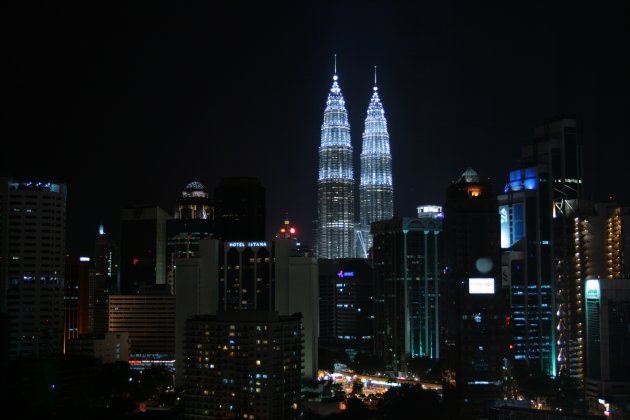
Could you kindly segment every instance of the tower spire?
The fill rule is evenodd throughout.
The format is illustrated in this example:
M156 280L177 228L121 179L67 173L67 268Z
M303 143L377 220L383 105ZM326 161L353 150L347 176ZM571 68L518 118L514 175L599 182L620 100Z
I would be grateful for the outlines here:
M376 91L378 90L377 83L377 67L375 64L374 69L374 85L373 90Z
M335 52L334 57L334 74L333 79L336 81L338 79L337 72L337 55Z

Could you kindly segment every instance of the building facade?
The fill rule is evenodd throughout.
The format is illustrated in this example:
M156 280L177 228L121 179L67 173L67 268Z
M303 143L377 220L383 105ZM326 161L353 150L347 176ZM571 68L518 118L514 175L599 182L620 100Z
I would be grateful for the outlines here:
M550 240L551 251L549 256L553 268L554 324L552 342L556 344L553 374L572 376L584 381L584 302L582 298L584 278L576 274L575 245L575 216L580 214L583 186L582 147L581 143L579 121L573 118L557 118L549 120L534 130L534 143L524 146L521 161L524 167L543 166L545 175L539 187L546 200L551 202L542 216L548 218L551 211L552 225Z
M449 411L449 418L469 419L483 416L486 401L502 398L504 358L508 355L508 344L505 339L507 307L500 278L501 260L500 248L499 215L497 211L497 200L488 182L483 180L475 171L469 168L462 176L447 189L444 211L444 232L446 269L442 288L443 298L442 304L443 334L441 355L443 359L443 391L445 406Z
M93 332L94 318L94 301L90 302L90 259L86 257L75 257L67 256L66 260L64 290L64 350L69 340L75 339L82 335Z
M393 190L392 167L389 136L383 105L378 94L375 76L375 84L372 97L368 107L363 136L362 149L360 157L361 166L359 194L360 212L359 224L356 229L357 241L355 247L357 258L367 258L369 250L372 246L372 236L370 232L370 224L376 221L391 219L393 215Z
M318 258L332 259L337 258L349 258L354 256L354 194L353 151L350 135L350 127L344 98L339 87L338 78L335 70L332 86L328 95L321 131L321 142L319 150L318 197L318 217L316 233L316 253Z
M174 219L166 221L166 231L167 243L166 247L167 257L167 277L166 281L171 293L175 293L177 272L175 263L177 259L198 257L200 250L200 241L211 236L214 232L214 210L204 186L198 181L192 181L187 185L178 201Z
M23 181L7 178L0 178L0 251L1 311L8 316L8 329L8 344L9 358L54 356L63 352L64 323L64 288L66 220L66 185L48 182Z
M189 318L186 324L184 352L185 356L184 374L185 378L184 409L184 419L232 418L249 419L297 419L302 413L301 395L302 335L300 315L279 316L277 312L263 311L220 311L215 315L204 315Z
M140 364L153 362L174 365L175 353L175 342L176 304L175 297L171 295L111 295L109 299L109 333L128 333L129 343L130 363Z
M440 277L443 269L442 242L442 230L443 214L440 206L419 206L417 218L397 217L371 224L374 237L373 255L374 283L375 351L382 357L389 368L395 371L406 371L409 359L413 357L428 357L436 359L440 357L440 326L439 317Z
M166 285L166 268L167 264L166 243L166 222L172 217L159 206L136 206L121 210L121 255L120 268L121 276L119 289L121 294L139 294L143 286Z
M553 234L552 205L548 192L548 173L545 165L510 171L510 180L506 186L506 193L498 196L500 221L501 243L503 254L503 281L510 291L510 323L516 363L526 364L531 370L539 370L549 375L554 375L556 363L556 350L555 333L556 329L554 303L555 280L552 256L552 238Z
M372 275L372 268L370 261L363 258L329 260L319 259L319 307L320 319L319 342L321 348L334 352L343 351L351 358L355 357L357 353L371 353L373 348Z
M630 360L627 355L630 351L630 279L603 279L590 279L585 282L586 320L586 390L587 396L598 398L605 397L626 398L630 397Z

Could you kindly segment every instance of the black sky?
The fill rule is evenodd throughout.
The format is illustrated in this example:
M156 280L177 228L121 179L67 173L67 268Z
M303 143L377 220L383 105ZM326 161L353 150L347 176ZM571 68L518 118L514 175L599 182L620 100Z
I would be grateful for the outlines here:
M267 228L269 238L287 210L308 243L311 239L311 221L316 218L317 150L326 95L331 83L333 54L337 52L340 81L350 117L357 180L363 122L371 93L373 64L379 67L379 83L390 131L395 188L395 214L413 216L418 204L443 202L445 189L469 165L492 180L497 192L504 186L508 170L517 164L521 147L532 139L533 129L547 117L574 112L582 117L586 195L599 200L612 195L624 204L630 201L625 172L630 136L630 2L498 2L479 10L477 2L435 0L404 5L385 2L197 2L193 4L144 2L113 3L21 2L2 6L4 73L0 175L68 183L68 251L89 255L99 221L116 234L120 207L130 204L159 204L171 213L178 194L194 176L212 190L222 176L258 176L267 190Z

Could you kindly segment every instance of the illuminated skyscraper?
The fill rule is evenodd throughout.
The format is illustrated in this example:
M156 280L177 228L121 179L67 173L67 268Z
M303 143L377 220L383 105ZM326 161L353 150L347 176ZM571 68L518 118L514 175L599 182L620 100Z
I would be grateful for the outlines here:
M335 72L331 89L327 99L321 131L321 144L319 148L318 206L317 253L318 258L347 258L353 256L354 228L354 185L352 148L350 136L350 127L345 102L339 86L335 67Z
M360 226L356 229L357 235L356 253L359 258L367 258L368 251L372 245L372 236L370 232L370 226L372 222L393 218L393 190L391 157L388 131L383 106L379 97L375 71L375 81L372 98L368 107L363 136L362 150L360 158L361 162L361 178L359 191L360 207Z

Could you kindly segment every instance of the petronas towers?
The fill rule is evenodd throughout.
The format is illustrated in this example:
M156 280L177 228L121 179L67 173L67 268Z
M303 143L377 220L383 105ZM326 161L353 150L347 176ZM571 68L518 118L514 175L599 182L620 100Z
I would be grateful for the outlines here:
M353 171L353 149L351 144L350 127L344 98L341 92L335 67L332 86L328 95L321 131L321 144L319 148L318 207L318 216L316 232L316 250L318 258L366 258L372 243L370 232L370 222L393 218L393 190L391 157L387 124L375 80L372 97L368 107L360 159L361 167L359 194L360 214L358 223L355 222L355 204L354 197L355 183Z

